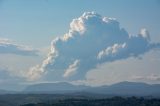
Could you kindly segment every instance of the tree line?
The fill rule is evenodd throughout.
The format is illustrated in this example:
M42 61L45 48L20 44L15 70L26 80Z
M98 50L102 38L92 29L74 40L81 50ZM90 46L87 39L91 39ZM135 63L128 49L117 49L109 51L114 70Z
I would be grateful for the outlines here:
M79 99L71 98L73 99L68 99L53 101L53 102L51 101L47 103L33 103L21 105L22 106L160 106L160 99L156 99L152 98L153 99L148 99L141 97L142 98L134 97L130 97L126 98L120 97L111 97L113 98L97 99Z

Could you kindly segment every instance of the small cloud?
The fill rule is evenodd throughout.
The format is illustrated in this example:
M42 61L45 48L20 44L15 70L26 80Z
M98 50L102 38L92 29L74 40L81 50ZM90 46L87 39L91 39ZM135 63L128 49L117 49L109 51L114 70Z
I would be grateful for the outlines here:
M150 41L150 35L148 30L144 28L143 27L140 31L140 35L147 40Z
M37 56L38 54L38 50L36 50L27 46L17 44L12 41L8 39L0 38L0 54L13 54L27 56Z
M80 61L79 60L75 60L73 64L69 65L68 69L66 70L63 76L63 77L67 77L66 78L71 76L75 74L78 67L78 65Z

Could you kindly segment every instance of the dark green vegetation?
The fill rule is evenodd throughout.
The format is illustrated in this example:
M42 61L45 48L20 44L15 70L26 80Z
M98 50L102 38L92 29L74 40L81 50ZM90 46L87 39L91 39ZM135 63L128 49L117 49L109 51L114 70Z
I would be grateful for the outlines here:
M122 97L114 96L116 97L105 95L104 95L86 94L88 93L84 94L57 94L59 95L53 94L20 94L0 95L0 106L160 106L160 98L146 97Z
M0 95L0 106L19 106L23 104L34 103L45 103L52 102L60 100L73 99L71 98L78 99L87 99L85 98L89 99L100 98L105 98L109 96L99 95L92 94L86 93L85 94L77 93L75 94L8 94Z
M160 106L160 99L148 99L140 98L132 97L128 98L116 97L112 97L114 98L102 99L71 99L61 100L53 101L46 103L38 103L34 104L34 103L22 105L20 106Z

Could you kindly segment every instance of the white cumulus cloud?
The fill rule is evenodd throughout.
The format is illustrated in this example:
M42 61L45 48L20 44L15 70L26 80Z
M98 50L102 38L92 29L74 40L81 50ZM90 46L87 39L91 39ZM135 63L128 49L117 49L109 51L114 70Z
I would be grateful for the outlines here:
M155 48L160 48L160 44L158 43L151 43L150 41L150 37L149 33L146 29L142 29L137 35L132 35L130 36L127 31L123 28L121 28L118 21L114 18L112 18L104 17L94 12L85 12L83 15L78 18L75 19L71 22L69 32L65 34L61 37L58 37L52 41L51 45L51 49L49 54L42 64L35 68L34 69L33 73L36 72L40 72L42 76L42 72L46 73L44 77L48 80L61 80L66 78L65 76L71 80L85 79L86 72L94 68L99 64L106 62L110 62L131 57L136 57L145 53ZM35 71L37 70L43 70L41 71ZM71 75L70 76L71 73L75 73Z

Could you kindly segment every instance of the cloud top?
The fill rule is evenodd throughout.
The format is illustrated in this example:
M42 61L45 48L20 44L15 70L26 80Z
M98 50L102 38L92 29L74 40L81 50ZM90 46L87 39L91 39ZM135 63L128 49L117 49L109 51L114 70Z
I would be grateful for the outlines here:
M100 15L94 12L85 12L83 15L78 18L75 19L71 22L69 32L67 33L62 37L58 37L52 41L51 46L51 50L47 57L47 59L43 61L42 65L39 65L38 68L34 69L35 70L40 70L41 74L45 72L45 78L48 80L61 80L66 78L70 80L84 79L85 78L85 74L91 69L95 68L98 64L103 64L101 63L116 61L121 59L125 59L131 57L136 57L145 53L155 48L160 48L160 44L158 43L151 43L150 41L150 37L149 33L146 29L142 29L139 34L130 36L127 31L123 28L121 28L118 21L114 18L103 17ZM34 71L35 73L40 71Z

